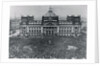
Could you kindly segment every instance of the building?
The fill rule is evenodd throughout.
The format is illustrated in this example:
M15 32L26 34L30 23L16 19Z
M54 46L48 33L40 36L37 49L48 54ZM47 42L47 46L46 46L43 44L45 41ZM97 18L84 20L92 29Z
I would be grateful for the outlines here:
M10 30L15 30L19 29L20 23L20 19L14 18L15 19L10 19Z
M20 26L21 34L20 35L24 37L30 37L45 36L79 36L80 35L81 25L81 17L79 16L66 16L68 17L64 20L60 20L59 17L60 16L58 16L53 12L52 8L49 8L48 12L40 18L43 18L40 20L36 20L35 21L34 16L25 16L27 17L23 16L21 17L21 21Z

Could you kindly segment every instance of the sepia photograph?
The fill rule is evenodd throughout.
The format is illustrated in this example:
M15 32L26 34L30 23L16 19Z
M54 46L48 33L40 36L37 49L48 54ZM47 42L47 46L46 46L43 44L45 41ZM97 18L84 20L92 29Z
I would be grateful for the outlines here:
M9 59L15 59L13 58L22 59L59 59L87 59L87 5L24 5L19 6L15 5L14 6L10 6L10 10L9 29Z

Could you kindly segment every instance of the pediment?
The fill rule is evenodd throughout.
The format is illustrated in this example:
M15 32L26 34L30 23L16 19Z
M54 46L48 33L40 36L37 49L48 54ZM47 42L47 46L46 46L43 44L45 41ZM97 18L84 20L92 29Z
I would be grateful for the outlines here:
M51 22L47 23L44 24L48 25L56 25L56 23L52 23Z

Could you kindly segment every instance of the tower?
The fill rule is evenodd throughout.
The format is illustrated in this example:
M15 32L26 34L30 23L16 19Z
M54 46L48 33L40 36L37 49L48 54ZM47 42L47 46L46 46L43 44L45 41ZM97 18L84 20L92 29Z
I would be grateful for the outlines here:
M51 7L49 7L49 9L47 13L43 16L42 17L42 24L48 24L49 25L54 24L58 24L59 23L58 19L59 20L57 15L53 12L53 8Z

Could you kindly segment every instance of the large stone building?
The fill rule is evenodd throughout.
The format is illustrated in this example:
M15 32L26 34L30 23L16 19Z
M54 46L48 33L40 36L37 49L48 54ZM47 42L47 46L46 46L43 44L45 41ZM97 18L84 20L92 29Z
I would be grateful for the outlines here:
M42 19L40 20L36 20L35 21L34 16L25 16L27 17L23 16L21 18L21 22L20 26L21 34L20 35L24 37L30 37L45 36L79 36L80 35L81 25L81 17L79 16L66 16L68 17L64 20L60 20L59 17L61 16L58 16L53 12L52 8L49 8L48 12L40 18Z

